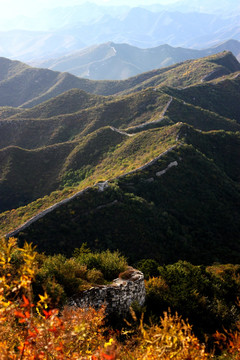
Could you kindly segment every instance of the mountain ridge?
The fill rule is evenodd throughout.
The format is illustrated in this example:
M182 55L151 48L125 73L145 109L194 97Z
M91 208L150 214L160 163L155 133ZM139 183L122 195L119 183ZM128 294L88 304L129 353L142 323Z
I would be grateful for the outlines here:
M37 219L18 233L19 242L27 240L39 246L39 250L53 253L60 250L68 255L83 242L88 242L88 246L96 250L108 248L120 250L134 262L145 256L156 259L160 263L181 259L198 263L210 264L215 261L228 262L239 262L239 241L240 225L239 220L240 190L239 186L240 172L239 154L240 150L240 122L239 113L240 65L231 53L225 52L205 58L186 62L140 75L125 81L108 82L108 91L119 90L112 96L90 94L78 89L72 89L32 108L20 110L6 107L2 109L4 117L0 122L1 129L0 144L0 187L1 209L0 220L2 236L8 234L37 215ZM99 87L106 83L98 82ZM139 252L134 251L138 244ZM81 196L74 196L80 192Z
M228 15L203 13L198 11L192 12L169 11L165 8L157 12L152 12L144 8L136 7L128 9L126 13L120 9L118 13L105 12L100 16L87 22L81 21L74 21L66 26L62 26L65 21L63 20L58 29L45 31L32 31L14 30L6 32L0 32L0 52L1 56L13 58L23 61L30 61L38 59L44 59L55 58L80 49L85 47L110 41L118 43L125 43L143 48L153 47L167 43L172 46L176 46L196 48L202 48L216 45L217 42L221 42L231 38L240 40L239 27L239 19L237 10L234 14ZM76 13L73 9L73 16L76 20ZM56 11L56 16L60 12ZM52 18L55 16L53 11Z
M66 71L74 75L94 80L122 80L135 75L158 68L164 67L190 59L197 59L206 56L212 55L221 52L225 50L230 51L240 60L240 42L236 40L229 40L214 47L201 50L191 49L187 49L179 47L175 47L165 44L154 48L142 49L126 44L117 44L113 42L108 42L103 44L90 47L71 55L67 55L61 58L49 60L44 62L33 63L34 66L43 67L58 71Z
M169 182L169 176L176 176L177 169L182 167L182 161L185 162L190 155L189 161L196 161L196 166L201 168L201 172L203 170L202 167L201 162L206 162L206 169L203 173L199 174L200 176L198 181L198 185L205 177L205 180L202 185L203 187L197 199L197 203L202 195L204 194L205 202L210 195L212 190L208 194L208 190L206 193L206 187L210 180L211 186L215 186L214 176L221 173L222 179L220 187L220 192L226 190L221 189L222 186L228 186L232 187L231 194L228 195L228 201L230 200L229 196L233 196L231 201L235 201L239 202L240 196L238 192L239 190L234 184L233 182L227 179L226 175L219 171L216 167L211 176L211 179L206 180L206 172L208 173L209 169L213 169L211 161L207 160L195 151L191 146L187 147L181 144L179 148L170 148L170 152L164 153L164 156L162 158L162 164L159 168L154 162L150 162L149 171L145 166L143 172L140 171L139 175L135 172L125 176L120 177L117 187L115 182L111 183L110 181L109 185L100 183L98 184L96 189L91 188L87 188L81 195L84 196L84 200L80 201L75 198L65 204L61 204L61 207L56 208L38 221L30 225L30 227L24 229L19 235L20 240L25 239L31 239L34 243L37 239L37 243L41 250L49 251L56 251L56 247L54 250L53 240L52 236L57 237L60 242L62 250L66 251L67 250L64 244L64 239L66 235L64 235L63 229L66 225L66 222L62 223L62 216L66 217L68 223L72 225L67 226L71 229L71 246L75 246L77 244L75 239L74 230L77 224L80 225L79 220L81 215L82 221L86 221L86 218L92 218L91 214L94 215L94 220L97 225L98 232L99 230L98 216L102 220L102 215L107 216L108 220L111 225L112 232L116 235L117 231L119 235L119 227L116 223L116 213L118 213L117 208L121 209L122 205L122 201L126 201L136 201L135 206L139 206L139 210L142 214L146 212L147 208L151 215L149 216L153 216L153 208L151 209L149 202L145 200L143 195L146 190L149 186L153 189L154 184L158 186L152 178L156 178L156 180L158 176L159 181L164 181L166 188L167 184L166 181ZM125 250L131 254L131 259L135 261L143 256L143 253L148 256L157 259L161 261L168 261L169 258L163 256L163 248L160 246L161 242L157 244L153 241L155 254L152 253L146 245L142 242L146 235L147 225L144 221L144 225L137 222L139 227L143 233L141 237L138 231L138 241L140 241L141 245L139 248L140 250L137 255L133 256L133 250L136 246L136 242L130 242L127 246L126 241L123 241L124 237L130 238L126 234L122 228L121 241L123 242L121 246L119 241L113 245L110 245L110 242L106 242L110 248L117 246L123 252L123 245ZM171 253L171 257L176 249L176 244L178 249L178 254L177 256L183 259L189 259L189 250L192 251L197 255L198 249L197 241L194 246L193 242L191 250L190 250L188 244L188 252L186 252L180 243L177 246L176 242ZM213 250L213 243L211 246L211 252L207 251L208 252L202 251L200 258L198 252L198 259L191 254L191 260L197 263L208 263L210 254ZM234 254L234 247L236 250L238 245L233 246L232 240L228 242L230 246L225 257L215 247L215 254L211 262L217 257L223 261L228 261L230 253L229 251L231 247ZM83 207L83 203L89 204L88 203L90 200L93 195L95 199L95 206L88 209L88 206L84 206L83 213L76 210L79 205ZM129 190L132 194L128 200L123 200L121 193L118 189L119 184L122 192L124 188ZM220 207L220 203L218 204L219 210L215 207L216 205L215 200L212 200L214 205L210 206L212 212L213 210L212 206L215 208L215 215L217 210L218 216L221 213L223 204ZM183 201L182 194L178 200L178 204L174 211L177 212L178 206L186 208ZM88 243L92 244L93 237L89 234L89 228L87 231L85 225L85 230L87 233ZM57 221L58 225L61 218L62 226L59 228L60 232L58 232L53 224ZM196 207L196 200L191 208L187 212L189 217L191 211L196 215L196 210L193 211L194 205ZM139 190L142 188L141 193L142 199L137 197L136 200L134 200L134 197L130 200L133 194L140 196ZM132 217L127 210L127 202L124 208L128 215L131 220ZM188 164L184 165L187 172L190 174ZM175 217L173 210L168 209L172 214L169 218L170 222L171 216ZM235 224L234 231L232 226L232 231L235 232L237 228L238 224ZM115 196L110 195L112 191L117 191ZM103 245L103 238L101 237L100 249ZM193 220L187 219L188 225L191 228L190 222ZM86 237L82 235L81 241L85 241ZM148 238L154 241L149 232ZM111 208L105 205L109 204L109 200L111 203ZM112 227L113 223L112 222L114 218L115 227ZM54 235L50 230L52 227L54 230ZM132 236L137 236L136 232L133 232ZM44 233L42 233L42 226L44 226ZM214 241L214 245L218 241L220 241L220 239ZM51 243L51 250L50 249L48 243L52 242ZM126 220L126 214L124 218L123 222L127 221ZM209 218L204 220L205 225ZM194 191L199 191L198 186ZM134 229L129 224L132 232ZM182 128L185 134L186 128ZM199 204L200 208L204 205L199 203ZM122 217L123 215L122 209L120 213ZM226 222L225 220L222 226L224 227ZM173 223L171 226L173 231L174 228ZM209 226L209 231L211 232L211 226L207 225ZM109 226L107 231L109 234L110 229ZM173 239L171 242L171 248L173 245ZM136 194L134 188L138 189ZM213 221L213 228L215 227L215 223ZM213 213L210 218L213 220ZM156 201L160 201L155 199L154 203L156 204ZM226 203L224 200L224 205L226 208ZM181 217L186 217L182 213ZM77 216L78 221L76 224L76 217ZM41 239L45 239L43 244ZM163 202L167 201L167 199L162 200ZM237 208L235 203L235 212ZM180 196L178 187L177 191ZM69 232L66 227L65 231ZM110 216L111 212L114 216ZM166 240L162 240L164 244ZM233 255L231 255L232 261L233 259ZM49 239L47 244L46 239ZM159 175L153 175L153 173L157 174ZM204 193L202 191L205 187ZM135 207L133 207L135 214ZM226 235L226 228L225 230L225 237ZM237 261L237 257L235 259L234 261ZM178 182L180 179L178 176ZM134 185L131 185L133 181ZM185 186L189 186L186 183ZM161 196L163 194L161 190ZM71 212L74 215L70 215ZM206 235L204 231L202 233ZM228 185L223 185L224 184L230 184ZM165 156L167 157L165 161ZM198 208L197 212L200 210ZM39 229L41 232L39 234ZM76 234L79 232L77 230ZM204 243L206 244L206 239ZM160 256L160 251L162 253ZM40 238L38 237L41 234ZM169 249L166 251L169 252ZM68 244L69 247L69 241Z
M46 69L41 69L22 66L19 71L12 76L7 76L4 80L0 81L0 106L12 106L31 107L73 88L77 88L98 95L116 95L124 92L126 93L135 91L152 86L154 87L168 85L183 87L190 85L193 81L195 76L195 82L201 81L204 77L218 69L221 71L221 75L232 73L232 67L235 66L235 72L240 68L240 64L232 54L227 52L224 52L217 55L199 59L192 61L192 70L187 70L190 60L182 63L175 64L165 68L150 71L122 81L101 81L82 79L68 73L62 73L53 71ZM1 68L1 62L5 63L5 59L0 60L0 70ZM178 75L176 72L178 68Z

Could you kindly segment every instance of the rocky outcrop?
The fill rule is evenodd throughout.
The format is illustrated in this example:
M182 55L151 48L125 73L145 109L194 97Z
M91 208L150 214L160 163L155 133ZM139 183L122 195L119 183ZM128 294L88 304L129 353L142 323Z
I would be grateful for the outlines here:
M146 293L145 289L144 278L143 273L131 267L129 267L127 271L122 274L109 285L103 286L93 287L88 290L84 291L80 296L72 298L70 301L70 305L85 308L91 307L95 308L99 308L103 305L106 306L106 314L116 313L122 315L129 313L129 307L136 301L140 306L144 305Z

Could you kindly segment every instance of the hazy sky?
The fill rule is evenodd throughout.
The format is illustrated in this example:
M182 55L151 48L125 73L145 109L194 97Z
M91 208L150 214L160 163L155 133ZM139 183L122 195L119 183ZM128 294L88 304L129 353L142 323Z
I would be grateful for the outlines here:
M62 6L68 6L81 4L87 1L85 0L0 0L0 17L13 17L17 15L25 15L27 16L43 9L44 8L52 8ZM126 0L91 0L88 2L93 2L99 5L119 5L121 4L134 6L141 5L145 4L146 5L151 3L151 1L147 0L130 0L132 1ZM175 0L154 0L152 3L157 3L161 4L177 1Z

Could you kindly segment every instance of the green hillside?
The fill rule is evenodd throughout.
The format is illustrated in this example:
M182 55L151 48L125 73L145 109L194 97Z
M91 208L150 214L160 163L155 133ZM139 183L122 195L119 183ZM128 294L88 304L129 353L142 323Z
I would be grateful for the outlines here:
M77 88L94 94L103 95L112 95L124 92L130 92L139 90L151 86L155 87L164 85L185 87L199 82L208 77L213 78L225 75L240 70L240 65L234 56L229 52L224 52L219 54L196 60L190 60L183 63L176 64L169 67L144 73L128 79L120 81L97 81L85 79L81 79L68 73L61 73L45 69L32 68L21 63L14 67L13 74L8 72L8 68L12 66L11 61L4 58L0 58L0 71L2 66L6 73L0 81L0 106L19 106L27 108L32 107L52 98L70 89ZM5 63L8 63L7 70Z
M0 148L13 145L31 149L66 141L70 141L77 137L87 134L103 126L112 126L123 129L129 129L130 133L138 131L137 126L151 122L153 127L176 123L180 121L188 123L202 130L220 130L239 131L239 126L236 122L239 116L239 78L236 72L232 75L221 77L217 80L198 85L191 86L181 90L171 87L162 86L159 90L151 88L127 95L115 97L104 97L88 94L80 90L71 90L57 97L31 109L21 111L5 109L4 117L9 121L0 121L2 135L0 139ZM172 95L173 101L167 107ZM164 122L159 120L165 115ZM7 118L8 111L11 116Z
M240 233L239 210L240 201L239 184L240 175L239 64L232 54L226 52L209 57L182 63L166 68L142 74L124 81L94 82L86 80L85 84L96 85L92 94L78 88L69 90L29 109L2 107L0 143L0 236L11 232L36 215L36 221L17 231L20 240L32 241L42 250L48 253L64 252L69 256L75 248L86 242L93 249L118 249L133 262L147 257L156 259L160 263L174 262L180 259L200 264L210 264L214 262L239 262ZM61 86L69 75L54 73L62 79ZM55 94L55 88L54 84L47 89L49 95ZM39 70L40 81L43 85L45 73ZM34 75L34 69L28 68L19 73L20 78L27 69ZM28 100L32 103L41 101L38 96ZM45 98L45 89L40 98Z
M31 67L27 66L29 65L23 63L19 61L13 61L3 57L0 57L1 72L0 73L0 81L6 80L17 75L19 73Z
M215 130L238 131L240 130L240 126L238 122L232 118L227 118L222 116L217 112L207 110L203 107L197 106L178 99L179 98L174 98L167 110L165 114L166 118L174 122L175 123L181 121L193 126L197 129L206 131ZM208 88L206 87L207 91L201 95L207 96L208 92ZM229 113L232 111L230 109ZM193 93L195 89L194 87Z
M240 64L230 52L224 52L214 55L208 57L195 60L191 60L158 70L147 73L145 75L152 74L152 77L148 77L141 82L133 83L130 87L131 91L137 90L151 86L157 87L162 86L186 87L192 85L205 81L221 77L240 70ZM140 75L125 81L141 80L141 75Z
M26 204L48 194L55 190L60 190L62 186L93 184L103 177L105 179L112 178L127 170L131 170L143 164L143 159L149 160L157 156L159 149L159 144L153 144L157 140L153 134L164 134L166 125L183 122L205 131L212 130L239 131L240 125L233 120L221 117L217 114L181 101L176 98L172 98L163 92L147 89L118 99L104 98L88 94L79 90L70 91L54 99L18 114L7 121L2 121L2 149L0 153L0 181L1 211L9 210ZM86 107L86 109L69 114L42 120L37 118L30 120L21 119L30 116L64 111L71 108ZM134 158L129 157L128 146L134 148ZM142 158L141 146L146 143L144 149L146 157ZM100 101L99 105L92 106L92 100ZM121 127L125 128L127 133L118 132ZM91 175L91 180L85 179ZM149 148L150 143L154 151ZM150 128L156 128L155 132ZM144 140L147 135L148 141ZM115 149L116 144L120 147Z
M97 132L90 135L77 142L66 142L33 150L27 150L17 147L8 147L0 150L0 195L1 201L0 210L3 211L24 205L48 194L57 189L64 181L63 179L69 169L73 171L80 169L79 174L79 181L85 178L85 172L92 170L104 154L123 140L124 136L109 129L102 129Z
M176 89L169 90L168 93L196 106L196 105L209 110L213 112L217 113L225 117L235 119L239 124L240 120L240 111L239 107L240 97L240 75L239 71L233 75L228 76L218 79L202 84L197 85L193 87L191 86L180 91Z
M156 92L151 89L147 89L140 92L116 98L95 96L78 90L74 90L65 93L54 99L48 101L31 109L25 110L18 114L0 122L2 135L0 139L0 148L12 145L23 147L28 149L41 147L61 142L73 140L105 126L112 126L122 128L159 118L171 96L161 92ZM58 105L60 103L64 110L81 107L83 109L74 113L54 116L50 118L44 119L38 118L43 114L55 113L60 112ZM97 101L94 107L92 101Z
M0 107L0 119L3 120L8 118L14 115L19 114L24 110L17 108L13 107L9 107L5 106L4 107Z
M91 188L81 196L60 207L33 224L19 234L21 240L30 240L37 244L40 250L52 253L60 250L68 254L76 247L80 246L83 241L93 248L102 249L106 248L117 249L129 257L130 261L135 261L143 258L154 258L161 263L171 262L179 259L190 260L197 264L219 262L239 262L239 256L240 244L237 240L240 231L239 214L240 195L239 190L239 185L232 180L223 169L223 165L218 157L219 164L191 145L182 144L173 149L153 164L145 169L122 177L115 181L111 182L105 191L100 191L96 188ZM187 131L183 126L181 131ZM237 140L239 146L239 134Z
M80 142L67 142L30 151L15 147L10 147L0 150L1 178L0 182L1 212L24 205L38 198L48 194L52 191L66 186L81 185L81 188L89 184L93 185L97 181L102 178L110 178L115 177L127 171L135 169L149 161L175 142L177 127L172 129L157 130L140 133L132 137L118 133L110 128L103 128L85 137Z
M72 89L65 92L30 109L24 110L21 111L21 118L26 119L33 119L48 118L60 115L74 113L80 110L100 104L106 101L106 97L91 94L84 91L80 89ZM19 114L14 118L20 119Z

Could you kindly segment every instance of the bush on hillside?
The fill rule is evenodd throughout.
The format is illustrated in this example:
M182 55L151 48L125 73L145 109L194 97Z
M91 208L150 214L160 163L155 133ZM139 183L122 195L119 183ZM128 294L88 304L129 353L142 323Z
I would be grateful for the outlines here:
M106 280L110 281L117 277L118 277L119 273L125 271L127 267L127 262L125 257L120 255L118 251L111 252L108 250L101 252L97 252L93 253L89 251L79 249L75 251L74 255L77 263L81 265L86 265L88 269L96 269L101 271L103 275Z
M236 319L240 316L240 312L236 304L236 300L240 292L240 283L239 278L232 269L231 276L226 266L225 271L219 266L220 276L217 270L218 266L214 267L195 266L185 261L180 261L174 264L159 267L159 277L151 278L146 282L147 300L147 311L149 316L157 317L164 311L170 307L172 310L180 312L182 316L190 321L198 335L204 337L204 334L214 333L217 330L221 331L223 327L228 328L234 326Z

